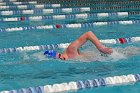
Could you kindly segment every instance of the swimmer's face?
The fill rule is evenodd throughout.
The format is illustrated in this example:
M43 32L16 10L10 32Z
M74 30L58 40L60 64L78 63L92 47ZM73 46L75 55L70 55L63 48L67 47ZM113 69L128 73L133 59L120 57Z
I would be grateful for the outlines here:
M57 58L58 58L62 60L67 60L68 58L66 54L57 53L56 59Z

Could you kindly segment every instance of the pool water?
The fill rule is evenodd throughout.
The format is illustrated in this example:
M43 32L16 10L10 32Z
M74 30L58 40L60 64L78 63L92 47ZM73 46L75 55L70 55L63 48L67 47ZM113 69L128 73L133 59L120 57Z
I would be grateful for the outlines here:
M17 89L31 87L48 85L52 84L59 83L74 81L91 79L108 77L111 76L115 76L131 74L139 74L140 68L140 51L136 51L138 49L140 50L140 42L121 44L107 44L105 45L114 49L119 50L120 48L119 54L112 57L103 57L98 53L96 48L88 41L81 49L81 52L93 52L96 56L96 58L92 58L91 56L89 60L83 59L78 59L78 58L70 60L65 61L57 59L46 58L43 54L44 50L25 52L17 52L0 54L0 82L1 80L0 87L0 91L7 90ZM123 38L134 37L139 37L140 33L140 27L139 29L140 24L136 24L134 25L113 25L94 27L74 29L70 29L66 28L50 30L39 30L15 32L6 32L0 33L0 49L5 48L19 47L23 46L44 45L52 44L67 43L72 42L85 32L90 31L94 32L96 36L100 39L111 39L123 37ZM140 90L140 83L136 83L132 84L122 85L117 86L113 86L93 88L86 89L75 91L67 91L73 93L104 93L105 90L108 93L136 93ZM30 25L44 25L49 24L46 19L46 21L36 22L9 22L2 24L0 24L0 28L13 27L17 27L21 26L22 27ZM55 21L50 24L63 24L65 22ZM131 50L133 54L126 56L125 52L129 52ZM79 19L78 22L90 21L90 19L85 20ZM63 49L57 49L57 51L63 52ZM67 22L71 23L71 20L67 20ZM72 21L75 23L78 21Z
M139 54L120 59L116 57L114 59L93 61L91 60L87 62L86 60L71 60L65 61L53 59L49 59L45 58L42 54L45 50L42 51L36 51L16 53L9 53L1 54L0 56L1 60L0 65L1 86L0 90L8 90L15 89L24 88L32 86L38 86L42 85L59 83L66 82L74 81L91 79L111 76L120 75L133 74L137 74L140 69L139 68L140 66L139 59L140 61ZM1 44L0 46L1 48L6 47L17 47L22 46L39 45L64 43L73 41L85 32L91 30L96 34L99 39L105 39L112 38L127 37L138 36L139 34L139 30L138 26L134 25L124 26L119 26L116 25L112 26L107 26L95 28L81 29L61 29L50 31L38 31L20 32L6 33L2 33L0 34L2 38L0 40ZM98 92L102 92L106 91L110 92L112 91L116 91L116 93L120 92L125 91L127 92L131 87L132 89L131 91L134 93L134 91L139 90L139 84L135 84L127 85L123 86L103 87L95 89L87 89L79 91L77 92L86 92L88 93L92 91ZM138 41L137 43L124 44L124 45L120 44L114 45L106 45L106 46L114 48L127 48L131 46L133 48L139 48L140 44ZM96 49L88 42L83 48L85 49L84 52L87 52L86 48L87 49L91 51L95 52ZM57 50L62 52L64 50Z

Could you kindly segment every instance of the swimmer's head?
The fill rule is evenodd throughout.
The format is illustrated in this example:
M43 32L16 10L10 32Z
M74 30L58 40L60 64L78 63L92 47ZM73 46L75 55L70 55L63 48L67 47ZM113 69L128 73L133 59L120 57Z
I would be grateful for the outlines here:
M57 52L53 50L47 50L44 52L44 56L45 55L50 58L56 58L56 56Z
M53 50L47 50L44 52L44 56L45 55L50 58L58 58L62 60L67 60L68 58L66 54L62 54Z

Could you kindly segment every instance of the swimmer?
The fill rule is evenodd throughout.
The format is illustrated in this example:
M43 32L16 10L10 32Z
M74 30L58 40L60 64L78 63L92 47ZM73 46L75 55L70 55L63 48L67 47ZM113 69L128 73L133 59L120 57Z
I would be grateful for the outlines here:
M83 55L84 54L80 53L79 48L84 44L85 44L86 41L90 40L100 52L107 54L110 54L114 51L110 48L108 48L101 44L101 43L98 39L94 34L92 31L89 31L87 32L82 35L77 39L70 44L63 53L55 52L56 51L51 51L51 52L50 54L47 50L44 54L45 56L46 54L53 57L54 58L58 58L62 60L65 60L75 58L75 57Z

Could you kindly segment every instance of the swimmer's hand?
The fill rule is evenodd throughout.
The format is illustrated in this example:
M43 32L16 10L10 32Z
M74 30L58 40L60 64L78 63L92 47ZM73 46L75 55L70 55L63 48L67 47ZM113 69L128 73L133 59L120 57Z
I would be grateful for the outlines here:
M110 48L104 47L100 48L99 47L99 51L104 53L106 54L110 54L114 51Z

